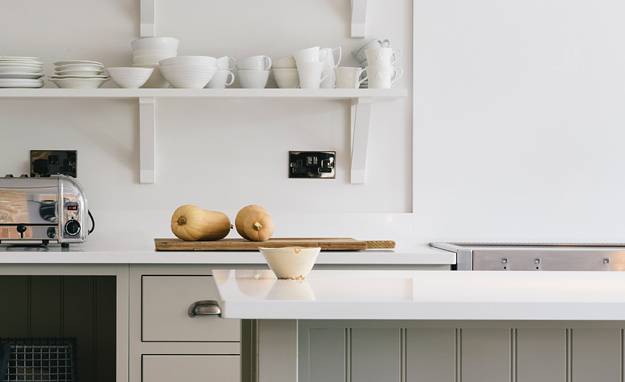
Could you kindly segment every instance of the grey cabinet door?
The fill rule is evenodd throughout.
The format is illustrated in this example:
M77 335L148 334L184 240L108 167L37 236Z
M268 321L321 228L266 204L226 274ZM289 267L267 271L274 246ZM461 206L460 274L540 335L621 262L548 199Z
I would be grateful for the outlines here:
M144 355L142 360L143 372L142 382L170 382L174 381L195 382L207 382L211 381L220 382L241 382L240 370L240 358L236 356L192 355Z
M510 379L510 330L506 329L462 329L461 352L461 368L462 382L508 382Z

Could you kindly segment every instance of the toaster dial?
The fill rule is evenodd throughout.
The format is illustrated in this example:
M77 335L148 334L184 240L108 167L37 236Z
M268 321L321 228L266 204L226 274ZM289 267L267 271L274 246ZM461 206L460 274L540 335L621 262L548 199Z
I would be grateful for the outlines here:
M65 225L65 232L69 235L74 236L78 234L80 232L81 228L80 223L76 220L69 220Z

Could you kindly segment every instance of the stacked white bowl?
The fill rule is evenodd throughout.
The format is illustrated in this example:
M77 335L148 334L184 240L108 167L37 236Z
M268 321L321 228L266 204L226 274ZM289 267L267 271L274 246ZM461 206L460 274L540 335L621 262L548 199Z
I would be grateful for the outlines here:
M212 78L218 69L216 63L218 59L208 56L178 56L165 59L159 61L160 70L164 78L175 88L195 88L200 89L205 87Z
M61 88L98 88L109 79L108 75L104 72L104 67L102 63L96 61L86 60L69 60L65 61L59 61L54 63L55 67L55 75L49 76L49 80Z
M153 68L133 67L107 67L106 70L113 81L121 88L138 88L144 85L151 75L154 69Z
M133 67L153 68L151 76L142 87L147 88L156 88L167 87L168 83L163 77L159 69L159 61L168 58L177 56L177 51L179 43L178 39L171 37L151 37L147 38L134 39L131 43L133 54Z

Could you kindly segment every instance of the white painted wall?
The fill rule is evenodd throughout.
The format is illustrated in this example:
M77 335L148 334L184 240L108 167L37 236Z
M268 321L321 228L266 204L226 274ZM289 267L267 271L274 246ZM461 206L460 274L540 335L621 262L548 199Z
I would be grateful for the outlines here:
M373 112L366 185L349 184L350 156L350 107L347 101L285 102L243 102L180 100L159 101L156 106L156 185L143 185L138 183L138 102L122 100L3 100L0 104L0 151L2 155L0 173L27 173L29 149L78 149L78 178L87 191L90 207L97 219L105 214L132 215L132 222L124 221L117 227L99 223L98 234L113 232L129 225L150 237L168 235L170 214L181 204L194 204L206 209L227 212L233 220L237 210L248 204L261 204L273 214L377 213L408 214L412 211L411 179L412 167L412 103L410 98L374 105ZM412 1L370 1L366 39L350 39L351 2L347 0L323 0L217 1L183 0L179 1L156 1L156 36L175 36L180 39L179 55L230 55L238 58L265 53L276 60L288 56L295 50L317 45L343 48L343 66L357 66L350 52L375 38L388 38L405 53L400 64L407 70L396 86L410 89L412 85ZM45 62L45 73L53 74L53 62L71 59L98 60L109 66L126 66L132 63L130 42L139 35L139 0L54 1L23 0L0 3L0 55L38 56ZM335 150L337 154L337 175L335 180L287 179L289 150ZM308 234L307 223L295 227L277 222L276 236ZM319 234L343 236L335 227L328 227ZM155 210L161 211L156 223L152 217ZM117 87L109 82L104 87Z
M408 88L412 98L374 105L366 185L349 185L349 109L345 103L324 101L311 103L168 101L157 104L157 182L153 185L138 184L138 106L132 101L0 101L0 173L25 173L29 149L79 149L79 178L87 190L95 214L130 214L147 228L135 228L147 237L167 234L167 218L176 206L188 203L233 214L244 204L259 203L275 213L301 216L340 213L351 217L323 228L305 223L282 225L278 234L352 234L360 213L377 213L383 221L413 213L415 241L426 243L434 240L610 242L623 242L625 151L625 76L624 3L617 0L587 2L558 0L444 2L432 0L414 1L402 0L369 0L368 39L349 39L349 0L199 1L157 1L157 35L180 37L180 54L232 55L239 58L260 53L280 59L296 49L315 45L342 46L346 53L374 38L391 38L394 46L403 50L402 66L408 70L397 86ZM138 36L138 0L55 1L11 0L0 3L0 55L40 56L51 74L52 62L63 59L92 58L113 66L131 64L129 42ZM338 174L336 180L287 180L286 155L290 149L338 151ZM116 232L127 225L113 226L109 218L100 232ZM356 65L347 53L344 64ZM414 79L410 70L414 58Z
M425 0L415 2L414 195L415 232L423 240L593 242L623 242L625 231L625 177L625 76L624 3L618 0L580 1L549 0L444 2Z

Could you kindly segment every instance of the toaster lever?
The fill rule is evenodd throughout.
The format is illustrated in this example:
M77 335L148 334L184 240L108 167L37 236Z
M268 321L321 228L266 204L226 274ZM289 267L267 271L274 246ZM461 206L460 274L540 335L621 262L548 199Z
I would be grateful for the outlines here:
M16 229L20 234L20 235L23 240L24 234L24 233L27 229L27 227L26 226L22 224L18 224L16 228Z

